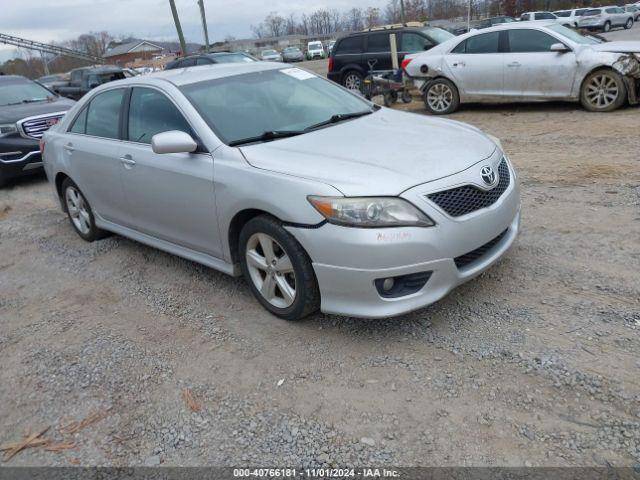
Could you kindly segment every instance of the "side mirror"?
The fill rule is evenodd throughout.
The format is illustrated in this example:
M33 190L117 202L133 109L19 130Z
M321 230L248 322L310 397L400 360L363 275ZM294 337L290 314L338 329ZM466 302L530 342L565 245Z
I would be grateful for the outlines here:
M555 43L550 46L550 51L560 53L565 53L571 50L568 47L562 43L558 42L559 43Z
M151 140L151 144L153 152L158 154L179 153L190 153L195 151L198 145L194 139L188 134L182 131L174 130L155 134Z

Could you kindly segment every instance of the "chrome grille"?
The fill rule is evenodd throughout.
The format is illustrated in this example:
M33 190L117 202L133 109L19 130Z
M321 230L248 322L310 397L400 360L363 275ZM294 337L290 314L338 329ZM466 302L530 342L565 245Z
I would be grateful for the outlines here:
M510 175L508 166L506 160L503 158L498 167L499 182L493 189L486 191L471 185L466 185L439 192L428 194L427 198L432 201L448 214L453 217L458 217L489 206L496 202L509 186L510 182Z
M46 131L61 120L65 113L54 113L35 117L30 117L19 122L20 128L23 135L28 138L40 139Z

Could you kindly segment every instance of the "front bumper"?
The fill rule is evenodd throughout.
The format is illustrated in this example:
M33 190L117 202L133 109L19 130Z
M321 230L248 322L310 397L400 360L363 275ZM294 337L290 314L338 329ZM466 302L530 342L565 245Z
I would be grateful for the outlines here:
M4 180L18 177L42 171L42 160L38 141L19 137L8 137L0 139L0 178Z
M457 286L477 276L499 260L514 242L519 230L520 216L519 186L511 168L512 180L510 186L495 204L462 217L451 218L423 198L425 185L413 188L402 195L434 219L437 226L426 228L357 229L325 224L318 228L287 227L305 249L311 258L321 294L321 310L326 313L369 318L382 318L396 316L427 306L441 299ZM382 297L375 285L375 280L412 274L421 272L432 272L426 284L415 293L393 298ZM500 239L473 261L461 267L456 266L456 259L489 243L500 235Z

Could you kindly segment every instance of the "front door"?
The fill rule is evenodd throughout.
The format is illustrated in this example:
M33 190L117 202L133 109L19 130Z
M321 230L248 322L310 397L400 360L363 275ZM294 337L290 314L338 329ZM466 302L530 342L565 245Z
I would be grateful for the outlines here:
M213 158L209 152L157 154L151 149L151 139L155 134L173 130L183 131L197 138L190 125L175 104L162 92L156 89L134 87L131 93L128 118L121 158L125 195L129 206L128 226L146 234L200 252L217 257L222 257L215 205L213 178Z

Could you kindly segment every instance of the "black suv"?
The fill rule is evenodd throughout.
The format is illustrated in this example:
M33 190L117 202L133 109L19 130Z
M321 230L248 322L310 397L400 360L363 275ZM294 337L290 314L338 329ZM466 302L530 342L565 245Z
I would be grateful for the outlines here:
M395 33L399 59L400 63L405 55L427 50L455 36L443 29L432 27L414 27L392 26L371 29L363 32L354 33L338 39L332 50L329 61L327 78L341 84L347 88L357 90L361 89L363 80L370 70L392 70L392 61L390 47L390 34Z
M24 77L9 75L0 77L0 187L9 179L43 170L39 141L45 131L57 123L74 104L73 100L60 97L41 85Z
M258 61L256 58L243 52L218 52L198 55L194 55L176 59L166 65L164 70L190 67L195 66L208 65L222 63L238 63Z

